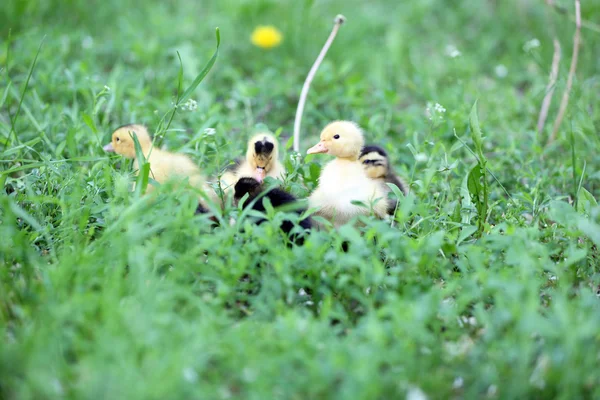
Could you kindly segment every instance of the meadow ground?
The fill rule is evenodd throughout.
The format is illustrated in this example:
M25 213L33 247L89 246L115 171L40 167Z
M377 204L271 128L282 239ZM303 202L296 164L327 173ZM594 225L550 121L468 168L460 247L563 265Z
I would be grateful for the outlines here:
M568 109L555 141L548 145L569 70L575 28L573 2L560 0L554 8L533 0L447 2L439 0L401 1L160 1L8 0L0 4L0 180L3 186L0 202L0 399L81 398L288 398L581 398L600 398L599 210L594 199L600 194L599 152L600 28L592 22L600 12L600 2L582 2L581 50ZM283 186L302 198L312 190L326 156L293 157L290 139L300 87L338 12L348 18L312 85L303 121L302 150L315 143L321 128L332 119L353 119L365 128L369 140L387 148L397 171L411 182L411 194L403 198L394 223L368 220L360 230L347 226L334 233L314 232L303 247L289 247L272 222L254 228L247 222L211 229L205 216L195 216L192 197L162 186L156 203L130 192L131 163L102 152L112 129L129 122L145 123L155 132L176 101L181 54L184 88L189 86L215 50L215 26L221 29L221 48L214 68L175 115L162 141L170 149L187 153L213 177L241 152L252 130L266 128L278 133L285 147L282 157L290 174ZM551 67L554 37L563 49L554 97L545 128L538 133L536 125ZM274 24L283 33L283 44L270 50L253 46L249 37L256 25ZM468 118L476 99L483 137L480 149ZM479 159L489 170L482 179L466 179ZM470 195L487 190L487 203ZM340 251L342 240L351 243L347 252ZM238 215L232 207L225 218Z

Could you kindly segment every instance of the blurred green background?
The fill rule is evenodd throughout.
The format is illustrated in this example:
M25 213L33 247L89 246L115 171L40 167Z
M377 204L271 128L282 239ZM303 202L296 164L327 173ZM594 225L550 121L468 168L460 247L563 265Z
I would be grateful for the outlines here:
M83 96L89 89L99 91L105 84L111 88L110 106L99 110L102 123L112 126L133 121L148 123L151 127L167 108L176 88L179 50L188 84L202 67L214 48L214 28L220 26L223 44L216 68L195 94L200 104L199 113L179 117L177 123L190 128L221 123L224 131L233 133L261 121L273 130L283 126L286 135L291 131L295 108L302 83L331 28L333 17L340 12L348 18L313 85L304 122L304 137L318 134L324 120L346 118L355 119L376 134L392 134L402 137L427 128L423 115L427 101L439 102L449 110L450 128L463 126L464 121L454 116L480 98L483 116L495 133L493 140L503 141L511 136L535 144L541 142L532 133L547 80L554 36L561 40L564 55L558 89L562 89L571 52L573 27L568 17L530 0L461 2L451 5L435 0L397 2L323 1L272 2L268 1L207 1L147 2L39 1L3 1L0 22L4 42L10 28L19 47L12 55L11 75L17 85L23 79L41 39L46 36L34 80L40 103L49 104L62 96ZM585 30L572 108L585 108L597 91L598 45L597 32ZM252 46L249 37L253 29L262 24L274 25L284 33L284 43L269 51ZM583 6L583 19L590 19L600 11L600 5L587 1ZM524 43L537 37L542 45L531 54L523 51ZM573 15L572 3L564 1L558 3ZM457 59L447 56L453 47L461 53ZM389 126L378 118L389 111ZM583 124L587 134L595 127ZM220 107L219 113L211 112L212 107Z
M160 1L7 0L0 2L0 176L5 195L0 196L0 235L0 283L0 399L66 398L341 398L472 398L599 398L600 379L596 370L600 350L599 265L599 180L600 2L582 1L583 26L580 56L567 113L554 143L546 146L566 82L573 44L573 2L560 0L551 8L541 0L407 1ZM352 119L365 128L367 140L387 147L397 172L411 182L411 194L402 201L395 223L367 220L361 230L346 227L335 233L313 232L304 247L289 248L274 224L210 227L204 216L194 216L194 199L163 187L155 205L130 193L131 165L102 151L113 129L128 122L146 123L153 132L176 100L180 53L187 88L215 51L215 27L221 28L221 49L214 68L192 95L198 108L178 111L163 140L167 148L189 154L211 177L242 153L251 131L265 127L280 134L284 160L291 177L283 186L304 198L314 186L324 157L290 158L290 138L301 85L340 12L347 19L311 86L302 126L302 151L315 141L324 124L334 119ZM490 206L483 238L474 238L477 217L465 182L476 161L470 150L469 113L476 99L490 172ZM535 129L550 70L554 37L562 44L562 57L556 89L544 131ZM249 37L258 25L274 25L284 34L281 46L267 50L252 45ZM26 84L37 50L41 49L26 90ZM348 252L339 250L342 240L352 243ZM446 110L431 115L436 103ZM234 208L224 218L239 216Z

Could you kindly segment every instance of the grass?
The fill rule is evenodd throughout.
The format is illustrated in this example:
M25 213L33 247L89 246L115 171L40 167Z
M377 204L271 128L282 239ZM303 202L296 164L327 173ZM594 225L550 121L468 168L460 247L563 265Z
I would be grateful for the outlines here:
M574 27L570 18L531 0L461 2L451 7L444 2L250 1L107 2L35 0L1 3L0 167L3 190L0 203L0 399L57 398L415 398L421 392L430 398L597 398L600 394L599 229L600 160L597 56L600 50L600 33L584 24L579 64L569 108L555 143L545 147L566 80ZM163 137L164 146L188 154L213 177L239 154L251 131L264 127L278 133L285 148L282 157L291 176L283 186L302 198L314 187L324 156L291 157L291 136L296 103L304 79L338 12L348 17L313 83L302 123L302 150L317 140L320 129L331 119L351 119L365 127L369 140L388 149L398 173L411 181L411 193L400 204L395 223L367 220L360 230L347 225L336 232L313 232L303 247L288 247L274 222L255 227L242 217L235 225L211 229L205 216L194 216L194 198L172 187L159 187L156 201L131 192L131 164L101 151L114 127L136 121L157 130L185 88L189 87L215 51L214 28L220 27L221 45L214 69L189 96L197 102L197 110L178 110ZM553 36L561 40L563 55L557 88L545 130L537 134L535 127L550 69ZM253 47L248 40L253 27L272 23L284 33L283 45L269 51ZM596 3L582 2L582 18L589 22L600 10ZM524 52L523 45L536 37L542 46ZM470 112L476 100L480 140ZM341 242L350 241L349 252L341 252ZM571 14L574 5L559 1ZM434 111L437 102L447 111ZM452 57L452 45L461 55Z

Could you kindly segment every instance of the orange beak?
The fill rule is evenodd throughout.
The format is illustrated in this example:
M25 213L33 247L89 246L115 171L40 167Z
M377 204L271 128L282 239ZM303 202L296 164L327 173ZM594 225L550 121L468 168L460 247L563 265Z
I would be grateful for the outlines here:
M103 149L107 152L115 152L115 150L112 144L112 142L108 144L103 147Z
M329 150L323 141L321 141L316 145L307 150L307 154L327 153Z
M265 168L261 167L257 167L255 173L255 179L260 183L262 183L265 178L266 174Z

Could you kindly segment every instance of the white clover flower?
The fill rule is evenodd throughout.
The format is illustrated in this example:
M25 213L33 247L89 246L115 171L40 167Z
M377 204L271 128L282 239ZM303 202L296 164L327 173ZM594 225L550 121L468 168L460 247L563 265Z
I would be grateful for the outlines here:
M204 135L208 136L212 136L215 135L216 131L214 128L206 128L204 131Z
M89 49L93 47L93 39L91 36L88 36L84 37L81 44L84 49Z
M497 386L493 384L489 386L487 392L487 397L490 398L495 397L497 393Z
M459 389L463 387L464 381L462 377L457 377L454 381L452 386L454 390L455 389Z
M246 382L253 382L257 380L258 374L255 370L248 367L245 367L242 371L242 379Z
M197 382L198 378L198 374L197 373L194 369L190 367L187 367L182 370L184 379L188 382L193 383Z
M494 70L495 73L498 78L502 78L506 77L508 73L508 69L502 64L500 64L496 66Z
M445 49L445 53L448 57L452 58L456 58L460 56L462 54L461 53L454 44L450 44L448 45L447 45Z
M292 152L289 157L292 162L295 162L301 160L302 156L299 152Z
M237 104L237 101L234 99L227 99L224 104L228 109L232 109L236 108Z
M523 47L523 50L527 52L529 52L534 49L540 47L541 43L540 42L537 38L533 38L525 43Z
M55 392L57 394L61 396L64 394L64 390L62 385L60 381L56 378L55 378L51 381L51 385Z
M192 99L188 99L182 106L182 108L183 110L194 111L198 108L197 103L196 101Z
M429 119L434 122L441 122L443 119L443 115L446 111L446 109L440 104L436 102L437 103L428 102L426 108L425 113L428 119Z
M428 156L424 153L419 153L414 156L416 162L426 162L428 160Z
M408 391L406 396L406 400L427 400L428 398L427 396L420 388L416 387L411 387Z

